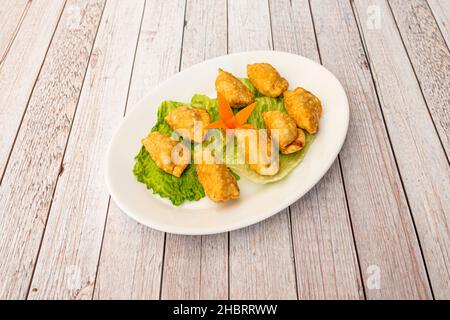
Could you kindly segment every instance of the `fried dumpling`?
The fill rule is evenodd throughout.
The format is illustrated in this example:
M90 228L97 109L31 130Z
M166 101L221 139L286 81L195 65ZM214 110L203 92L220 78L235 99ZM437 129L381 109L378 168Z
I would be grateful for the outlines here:
M179 142L174 140L167 136L158 132L153 132L141 141L144 146L157 166L166 172L179 178L189 163L190 157L190 153L186 146Z
M238 129L234 132L237 138L239 150L243 150L245 158L245 163L252 169L260 175L269 176L277 174L280 168L279 163L278 150L267 134L260 135L259 130L253 129Z
M267 63L257 63L253 64L247 65L247 72L249 79L255 88L261 93L266 96L273 97L277 97L281 95L286 89L287 91L289 85L287 80L280 76L277 70L271 65Z
M262 116L269 134L270 136L271 130L277 130L278 137L277 138L279 146L280 151L284 154L288 154L296 152L303 148L305 144L305 135L302 129L298 129L296 124L294 120L287 114L278 110L273 111L263 112Z
M246 106L254 102L254 97L252 92L237 78L230 73L223 70L219 68L219 74L216 79L215 84L216 90L224 96L231 107L241 107Z
M210 115L206 110L198 108L194 108L186 106L181 106L169 112L169 114L165 117L165 121L182 137L187 140L192 141L199 143L203 141L208 129L204 129L210 122Z
M299 87L292 91L288 90L284 92L283 100L286 110L290 116L294 119L298 127L304 129L312 134L318 132L319 121L322 111L322 105L319 99L314 95L310 92L300 87Z
M217 202L222 201L226 201L239 198L240 192L236 179L226 165L218 162L206 149L200 163L195 164L198 178L204 189L206 195L212 200Z

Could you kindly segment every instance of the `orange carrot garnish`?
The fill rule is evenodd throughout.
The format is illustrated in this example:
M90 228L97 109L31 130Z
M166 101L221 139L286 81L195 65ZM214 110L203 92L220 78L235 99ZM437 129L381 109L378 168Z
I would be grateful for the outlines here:
M235 117L229 104L226 99L222 94L218 92L217 94L218 98L218 108L220 120L213 122L206 126L207 129L217 128L226 129L234 129L243 128L247 129L254 127L246 122L249 117L253 111L256 105L256 103L251 104L238 112Z

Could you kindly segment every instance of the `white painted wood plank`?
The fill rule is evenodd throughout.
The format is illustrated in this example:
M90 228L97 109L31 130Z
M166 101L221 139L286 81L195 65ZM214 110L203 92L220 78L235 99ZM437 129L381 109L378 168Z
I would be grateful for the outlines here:
M64 170L59 179L56 188L38 261L31 286L30 299L52 298L65 299L92 299L109 198L104 181L103 169L107 146L116 127L122 119L126 102L135 52L145 1L127 1L115 0L107 2L94 46L64 159Z
M450 47L450 1L446 0L428 0L428 3L445 40L448 47Z
M290 226L288 212L285 210L270 219L253 226L230 233L230 299L297 299L295 269ZM272 50L272 38L268 3L254 0L248 0L242 1L228 0L228 13L229 53L251 50Z
M29 6L32 3L28 0L3 0L0 9L0 67L2 62L18 31Z
M322 61L341 81L349 96L351 120L347 139L340 156L347 197L361 268L366 286L366 295L368 299L385 298L418 298L427 299L432 297L426 273L409 210L385 128L370 72L350 3L346 1L328 0L311 2ZM380 278L379 287L376 278L378 271Z
M228 236L226 233L217 235L192 237L167 234L164 263L164 270L162 282L162 299L228 299ZM211 0L206 1L194 0L187 3L181 62L181 70L208 59L227 53L227 29L226 0L215 1Z
M230 298L234 300L238 299L297 299L295 271L288 211L284 210L265 221L237 231L230 232Z
M57 29L32 96L20 130L0 192L0 231L2 235L0 239L0 298L22 298L26 296L45 226L54 188L57 180L63 155L70 129L71 120L76 108L91 50L103 7L103 1L70 0L68 5L79 10L83 15L83 19L77 20L78 15L75 10L65 10Z
M64 149L69 135L71 121L80 93L84 75L102 10L102 1L96 1L89 5L84 1L69 1L72 6L79 7L81 12L86 12L85 18L71 28L66 24L74 19L74 14L65 9L62 17L32 96L20 130L0 192L0 207L2 211L0 218L0 228L2 236L0 240L0 273L5 281L0 282L0 297L17 298L25 297L32 274L54 188L59 172Z
M164 233L151 229L132 220L125 214L110 200L110 206L108 211L107 222L105 233L95 286L94 299L158 299L160 290L162 260L163 256L164 238Z
M224 233L218 235L202 236L201 258L200 291L199 299L220 299L224 300L228 299L228 279L228 261L229 263L228 233Z
M161 296L162 299L200 299L200 293L201 252L201 236L184 236L167 234L166 244L165 248L166 252L164 260L163 278ZM183 266L182 271L178 266Z
M405 46L410 58L429 108L432 117L448 158L450 158L450 77L450 52L439 28L425 0L400 1L396 0L389 2Z
M25 18L17 35L6 57L0 66L0 126L2 130L0 137L0 178L5 169L11 149L25 109L47 51L49 45L61 14L65 1L61 0L49 1L37 0L32 2Z
M364 296L354 242L346 204L345 194L338 159L321 182L305 196L290 207L297 278L299 299L363 299ZM320 62L308 0L294 1L270 1L272 30L275 49L299 54Z
M164 238L164 233L151 229L136 222L125 215L111 199L96 284L95 293L95 299L158 299L160 295L161 273L163 260ZM185 1L146 0L146 3L133 71L127 107L127 112L132 109L137 102L153 87L177 72L179 68L185 8ZM161 17L172 17L169 19L161 19Z
M435 130L413 70L409 61L388 5L385 0L358 0L354 2L356 11L360 19L359 24L364 36L370 63L379 95L384 116L405 188L418 233L433 291L436 298L445 299L450 299L450 214L450 193L450 178L447 159ZM378 30L370 30L365 22L365 15L369 7L374 5L378 6L384 21Z

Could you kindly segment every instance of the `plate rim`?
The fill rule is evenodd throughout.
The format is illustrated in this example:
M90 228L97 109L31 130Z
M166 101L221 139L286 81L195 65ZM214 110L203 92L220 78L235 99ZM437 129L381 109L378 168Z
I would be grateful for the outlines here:
M244 222L238 221L225 227L220 226L210 227L207 231L202 228L183 227L176 225L172 225L165 223L158 223L145 221L137 215L133 214L126 204L121 201L119 196L116 195L109 171L109 167L113 144L119 134L123 125L132 114L139 111L139 108L134 108L121 119L120 123L116 128L108 145L105 159L104 174L107 188L109 194L121 211L134 220L143 225L156 230L173 234L188 235L205 235L216 234L233 231L247 227L263 221L269 218L292 205L310 191L325 175L336 160L347 138L350 119L350 111L347 93L338 78L329 70L319 63L301 55L283 51L267 50L252 50L218 56L198 63L178 72L155 86L144 95L135 105L140 105L167 83L172 81L180 74L199 67L203 64L209 62L222 59L226 57L230 57L248 54L253 55L266 55L270 54L279 55L288 55L294 57L299 57L307 61L316 65L330 75L335 81L344 95L345 109L344 119L345 123L345 132L339 146L324 167L323 172L315 176L300 195L293 193L293 196L287 197L285 201L281 202L263 215L259 215ZM159 195L150 194L154 197Z

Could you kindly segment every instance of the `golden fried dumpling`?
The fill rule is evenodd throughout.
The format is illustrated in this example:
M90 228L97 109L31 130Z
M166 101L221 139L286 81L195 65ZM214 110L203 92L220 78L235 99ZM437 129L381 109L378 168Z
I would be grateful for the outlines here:
M207 131L204 127L210 123L210 115L206 110L198 108L194 108L186 106L181 106L169 112L169 114L165 117L165 121L181 136L186 140L193 141L199 143L203 141Z
M206 149L203 155L202 162L195 164L198 178L204 189L206 195L211 199L216 202L239 198L240 192L236 179L226 165L217 162Z
M235 132L240 150L244 150L245 154L245 161L251 169L261 175L268 176L272 176L278 173L279 169L279 159L275 144L273 144L269 136L265 135L260 135L259 130L253 129L237 129Z
M186 146L181 143L176 141L165 135L158 132L153 132L141 141L144 146L157 166L166 172L175 176L180 177L187 166L190 158L190 153Z
M274 111L263 112L262 116L269 134L270 136L271 130L277 130L278 137L277 138L279 146L280 151L284 154L288 154L296 152L303 148L305 141L305 135L303 130L297 128L295 121L287 114L281 111L278 110Z
M287 80L280 76L277 70L271 65L267 63L257 63L253 64L247 65L247 72L249 79L255 88L261 93L266 96L273 97L277 97L281 95L286 89L287 91L289 85Z
M322 105L319 99L314 95L308 91L300 87L299 87L292 91L288 90L284 92L283 100L286 110L290 116L294 119L298 127L304 129L312 134L318 132L319 121L322 111Z
M254 97L252 92L237 78L230 73L223 70L219 68L219 74L216 79L215 84L216 90L224 96L231 107L241 107L246 106L254 102Z
M302 129L298 128L297 127L298 134L297 138L290 144L286 146L287 147L283 150L282 151L283 154L289 154L294 153L300 150L305 146L306 142L306 137L305 133Z

